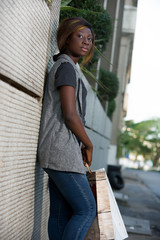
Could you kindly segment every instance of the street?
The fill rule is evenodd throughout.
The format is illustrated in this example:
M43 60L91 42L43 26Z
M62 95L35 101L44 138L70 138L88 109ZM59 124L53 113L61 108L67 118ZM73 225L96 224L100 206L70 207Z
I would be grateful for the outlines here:
M128 240L160 240L160 189L159 185L160 181L160 172L152 172L150 171L146 172L139 170L124 169L126 170L122 170L122 175L125 181L125 187L119 191L115 191L124 196L126 196L122 199L117 199L117 202L124 221L129 235Z
M136 171L136 173L141 180L146 184L144 185L147 185L156 196L160 199L160 170L159 172L153 171L148 171L150 172L145 171L141 171L140 170Z

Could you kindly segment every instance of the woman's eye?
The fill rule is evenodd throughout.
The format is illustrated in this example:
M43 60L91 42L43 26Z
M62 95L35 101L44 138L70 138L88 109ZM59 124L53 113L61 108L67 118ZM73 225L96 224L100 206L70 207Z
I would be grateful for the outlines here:
M80 33L78 36L79 38L83 38L83 37Z
M92 42L92 38L90 36L88 39L89 42Z

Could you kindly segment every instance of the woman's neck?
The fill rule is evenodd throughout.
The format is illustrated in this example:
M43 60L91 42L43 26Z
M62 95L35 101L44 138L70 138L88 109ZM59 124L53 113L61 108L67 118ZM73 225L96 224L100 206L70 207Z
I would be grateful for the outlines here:
M71 53L69 51L65 51L64 54L68 55L73 61L76 65L78 61L80 57L81 56L75 56Z

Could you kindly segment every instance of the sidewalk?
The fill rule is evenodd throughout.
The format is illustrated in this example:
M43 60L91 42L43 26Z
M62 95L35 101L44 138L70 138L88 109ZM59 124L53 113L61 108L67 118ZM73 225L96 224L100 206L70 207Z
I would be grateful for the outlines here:
M121 190L115 192L118 193L116 199L121 213L128 231L128 236L129 234L128 240L160 240L160 200L151 190L140 178L136 172L138 171L134 170L127 169L122 171L122 175L125 181L125 187ZM118 195L124 196L121 198L119 198ZM131 220L136 220L136 225L134 221Z

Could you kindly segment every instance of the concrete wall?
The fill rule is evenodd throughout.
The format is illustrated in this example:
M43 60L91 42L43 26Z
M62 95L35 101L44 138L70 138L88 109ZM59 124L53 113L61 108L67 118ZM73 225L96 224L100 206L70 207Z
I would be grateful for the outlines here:
M105 55L109 62L105 61L102 57L101 62L101 67L116 74L117 72L118 63L119 53L120 42L121 34L122 19L123 15L124 0L107 0L107 8L106 10L107 12L110 16L112 20L112 25L113 31L112 36L110 40L107 44L106 50L103 54Z
M39 0L0 0L0 21L1 25L0 44L1 52L0 59L1 63L0 70L0 192L0 239L5 240L33 239L37 240L40 239L47 240L47 234L48 198L47 177L36 162L36 158L37 144L41 111L41 102L43 94L43 88L49 50L51 32L54 36L58 23L60 0L54 0L50 10L45 1Z
M124 8L123 24L123 33L130 33L134 34L135 30L136 22L137 12L137 8L133 6L125 5Z

